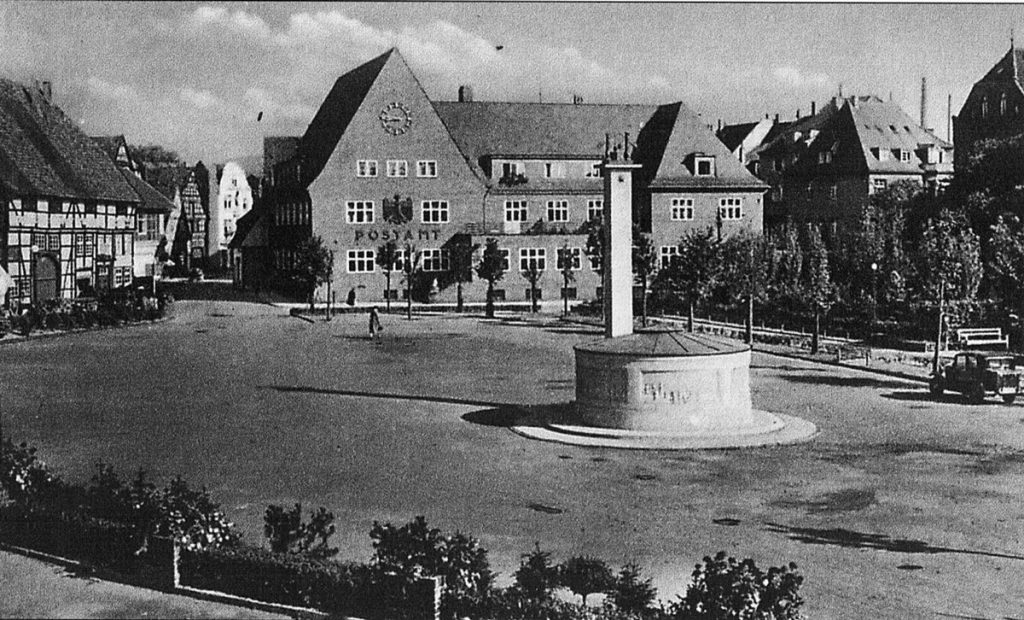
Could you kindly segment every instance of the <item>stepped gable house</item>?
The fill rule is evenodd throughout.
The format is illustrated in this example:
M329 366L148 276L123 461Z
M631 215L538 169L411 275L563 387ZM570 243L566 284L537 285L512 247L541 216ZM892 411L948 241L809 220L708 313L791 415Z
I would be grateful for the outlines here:
M0 78L0 198L3 202L0 227L0 261L16 282L9 293L10 302L35 303L55 298L70 298L132 283L136 209L142 201L108 156L51 102L50 84L28 87Z
M542 299L598 297L601 278L585 255L587 222L598 217L603 209L603 185L599 168L609 136L614 144L629 139L636 161L643 166L636 179L635 218L666 259L674 253L680 237L691 229L713 227L725 236L741 230L762 231L762 195L767 188L735 159L698 116L679 102L663 105L630 105L488 102L474 101L470 87L461 87L457 101L431 101L397 50L393 49L339 77L301 139L274 138L266 140L269 182L267 237L277 280L286 279L294 265L296 243L318 234L335 254L334 290L365 289L360 300L382 300L386 278L376 261L378 249L389 240L412 248L417 268L440 284L440 299L454 299L454 287L445 287L446 275L453 266L448 250L454 243L482 247L487 238L496 238L508 261L497 297L518 302L529 298L529 283L522 273L532 263L542 271L539 284ZM466 286L467 300L483 301L487 286L479 280ZM572 268L575 280L563 291L562 265Z
M796 120L773 140L758 149L754 155L759 176L772 187L765 208L766 226L771 227L788 221L817 223L842 226L858 225L869 196L900 180L910 180L934 191L948 182L953 175L953 146L922 127L894 103L874 96L853 96L844 98L835 97L814 115Z
M976 144L982 140L1004 138L1024 134L1024 49L1014 48L1011 43L1011 48L972 88L959 113L953 120L954 136L956 147L956 165L965 169L967 163L976 151Z

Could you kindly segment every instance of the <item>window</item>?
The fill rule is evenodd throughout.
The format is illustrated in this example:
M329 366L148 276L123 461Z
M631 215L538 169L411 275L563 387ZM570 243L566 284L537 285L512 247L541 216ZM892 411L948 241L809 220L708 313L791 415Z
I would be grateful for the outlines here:
M660 265L661 269L666 269L670 267L674 257L679 256L679 246L674 245L672 246L660 246Z
M375 269L375 255L374 250L370 249L367 250L361 249L347 251L347 271L350 273L372 273Z
M502 178L511 179L522 173L521 165L516 162L504 162L502 165Z
M520 248L519 252L520 258L520 270L525 272L529 270L532 264L538 271L542 271L546 269L546 248Z
M832 151L821 151L818 156L818 163L822 165L832 163Z
M561 298L573 300L577 298L577 288L573 287L568 288L561 288Z
M421 264L423 271L432 272L446 271L448 268L448 257L447 252L439 248L425 249L421 251Z
M873 187L875 191L884 191L887 187L887 180L882 178L877 178L872 181Z
M346 204L346 214L348 223L354 223L358 224L374 222L374 205L373 201L348 201Z
M503 289L493 289L492 294L492 301L506 301L506 291Z
M773 201L782 201L784 193L782 185L772 186L771 197Z
M115 206L115 215L128 215L128 206L124 204L119 204ZM57 211L59 212L59 207Z
M81 233L74 234L74 242L75 252L77 257L81 257L85 255L85 237L87 236Z
M1005 116L1007 111L1007 101L1006 94L1002 93L1000 97L1000 115Z
M62 209L62 202L59 200L50 200L48 204L48 212L53 213L60 213Z
M389 291L382 291L382 295L381 299L388 300L386 299L397 300L398 298L398 290L393 289Z
M987 97L983 97L981 103L981 113L982 117L987 117L988 113L988 102Z
M47 237L46 249L49 251L60 251L60 234L48 234Z
M375 177L378 175L377 168L377 160L357 160L357 177Z
M523 222L527 220L527 205L526 201L505 201L504 205L505 219L506 222Z
M694 216L693 202L693 198L671 198L671 220L676 221L688 221L693 220Z
M434 200L436 201L423 201L421 204L422 208L421 213L421 221L424 223L445 223L449 221L449 209L447 201Z
M808 198L812 197L813 193L813 182L808 182L805 188L805 193Z
M742 219L743 215L742 202L742 198L735 197L720 198L719 213L719 217L723 220L735 220Z
M437 177L437 162L434 160L422 160L417 162L417 177L425 177L432 178Z
M601 178L601 168L602 162L598 161L593 163L592 161L590 169L586 172L585 176L588 178Z
M552 200L547 202L547 219L551 222L566 222L569 220L568 213L568 202L565 200Z
M715 176L715 161L714 157L698 156L694 160L694 175L700 177L706 177Z
M95 240L95 235L92 233L86 233L84 236L84 250L83 255L89 257L93 256L96 243Z
M531 292L533 295L533 299L538 301L542 300L542 289L538 288L532 291L530 288L526 288L524 297L527 301L531 300Z
M910 162L911 158L911 154L909 150L905 150L901 149L899 152L900 161L904 163Z
M784 169L784 159L781 157L774 159L774 169L777 173Z
M597 271L601 270L602 264L601 256L598 252L593 254L587 254L593 271Z
M587 200L587 216L589 221L597 221L602 219L603 215L603 199L599 199L595 200Z
M499 252L502 258L502 262L503 270L507 272L507 271L511 270L510 255L511 257L511 250L504 248L499 248Z
M36 211L38 207L36 198L26 198L22 200L22 207L24 211ZM93 206L95 209L95 205L93 202Z
M544 164L544 178L565 178L565 167L563 163L556 163L548 162Z
M567 267L571 270L581 270L582 249L578 248L561 248L557 249L556 267L560 272Z
M407 161L403 160L386 160L386 173L388 177L408 177Z
M832 183L829 187L829 197L832 201L837 199L837 185Z

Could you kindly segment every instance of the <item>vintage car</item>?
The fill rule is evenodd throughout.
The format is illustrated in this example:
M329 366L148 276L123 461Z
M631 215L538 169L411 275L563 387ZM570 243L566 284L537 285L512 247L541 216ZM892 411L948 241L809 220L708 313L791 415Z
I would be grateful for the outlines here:
M987 395L993 393L999 395L1007 405L1013 403L1021 388L1020 381L1022 370L1017 366L1015 356L1005 353L990 353L971 351L957 353L950 363L942 368L930 379L929 387L932 394L940 395L947 390L964 394L968 401L974 403L981 403Z

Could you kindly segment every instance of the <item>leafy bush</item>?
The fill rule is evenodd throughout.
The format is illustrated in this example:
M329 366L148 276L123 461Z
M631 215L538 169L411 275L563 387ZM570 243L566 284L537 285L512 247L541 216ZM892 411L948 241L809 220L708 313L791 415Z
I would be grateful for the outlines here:
M787 566L770 568L767 574L761 571L750 558L739 562L733 557L727 557L725 552L718 552L714 558L705 557L702 564L697 565L685 597L674 607L672 617L679 620L710 620L733 619L770 620L795 620L801 617L799 610L804 602L798 591L803 579L797 572L796 564L791 563Z
M368 604L369 572L365 566L338 562L299 554L277 553L263 549L244 546L183 551L180 568L183 581L186 585L229 593L255 599L315 608L327 611L354 611Z
M550 552L542 551L537 542L534 551L522 555L520 566L514 574L514 586L525 598L535 600L545 600L550 599L552 592L558 585L558 568L552 564Z
M316 512L311 512L309 523L301 523L301 504L296 503L293 510L287 510L277 505L269 505L265 514L264 534L268 538L272 552L280 553L298 553L323 558L331 557L337 554L339 548L333 548L328 545L328 539L335 533L334 515L322 507Z
M448 614L464 615L468 611L475 609L490 595L494 575L490 570L486 550L480 547L477 540L457 532L453 535L444 535L437 529L428 527L424 517L418 515L413 521L400 527L374 522L370 533L375 552L370 564L378 574L395 574L408 580L421 576L443 576L445 581L445 588L442 604Z
M24 442L16 446L6 438L0 446L0 486L9 500L26 507L39 503L45 497L49 495L56 480L44 464L36 455L37 449Z

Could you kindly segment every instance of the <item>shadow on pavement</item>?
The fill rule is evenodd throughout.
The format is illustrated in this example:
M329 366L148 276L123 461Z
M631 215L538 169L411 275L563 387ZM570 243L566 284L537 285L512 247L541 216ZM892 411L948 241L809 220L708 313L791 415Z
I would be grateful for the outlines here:
M846 387L857 388L861 387L888 388L906 387L907 382L903 381L891 380L868 377L846 377L827 375L812 375L792 376L782 375L781 378L787 381L815 385L823 385L833 387Z
M574 410L571 403L558 403L560 404L530 406L506 405L467 413L462 416L463 420L476 424L487 426L508 428L516 426L522 426L541 427L551 423L571 423L575 421L573 416Z
M1009 406L993 396L988 397L980 403L973 404L968 402L963 395L958 393L948 392L938 396L932 394L925 389L914 391L895 391L888 394L883 394L882 397L887 399L901 401L909 401L969 405L977 406L996 405Z
M863 548L904 553L927 554L949 553L974 555L1015 560L1024 560L1024 556L1012 554L937 546L933 546L924 541L909 539L892 538L883 534L862 533L842 528L810 528L790 526L774 523L765 523L768 531L787 535L790 539L808 544L829 545L851 548Z
M266 385L264 386L256 386L260 389L269 389L284 393L304 393L391 399L442 403L464 405L501 408L510 407L516 407L516 405L479 401L468 399L449 398L433 396L385 393L387 392L373 392L320 388L308 386L288 386Z

